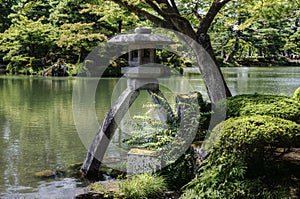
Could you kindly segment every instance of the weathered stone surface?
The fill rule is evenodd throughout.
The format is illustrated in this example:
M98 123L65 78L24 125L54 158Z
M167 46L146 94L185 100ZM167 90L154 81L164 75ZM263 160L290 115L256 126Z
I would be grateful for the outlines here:
M150 78L155 79L153 78L169 77L171 73L169 67L157 64L145 64L147 65L132 67L126 67L122 68L122 72L124 75L125 76L129 78Z
M92 177L98 174L100 165L111 139L114 134L117 127L123 117L130 107L133 102L139 95L139 91L127 88L121 95L118 99L115 104L111 109L104 120L103 124L97 133L90 148L88 152L85 160L81 168L81 170L86 177Z
M65 172L64 171L54 170L45 170L38 172L34 173L34 176L42 179L47 179L59 177L63 176Z
M127 45L131 43L138 44L148 44L157 45L170 44L174 44L175 42L169 38L161 34L151 34L151 29L140 27L135 29L135 34L120 34L108 40L108 43L117 44L122 44Z
M153 173L156 171L161 169L162 165L162 159L159 153L155 151L142 149L138 149L134 148L135 149L131 149L128 153L127 164L127 173L130 174L135 174L148 172L149 173Z
M113 199L114 197L113 195L109 196L107 194L103 193L101 193L89 191L90 192L85 192L77 195L73 198L78 199Z
M127 87L133 90L149 90L147 89L153 90L157 90L159 88L158 81L155 79L147 79L143 78L145 79L128 79L127 82Z

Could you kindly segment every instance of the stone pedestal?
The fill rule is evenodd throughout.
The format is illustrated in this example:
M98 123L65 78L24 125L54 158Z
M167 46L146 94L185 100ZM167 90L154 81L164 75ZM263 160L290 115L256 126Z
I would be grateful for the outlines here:
M150 64L144 64L143 66L129 67L124 67L121 69L122 75L123 73L125 77L130 78L151 78L155 79L165 77L163 78L170 77L171 73L170 68L159 64L152 63Z
M142 149L138 149L134 148L135 149L131 149L128 153L127 166L127 173L130 174L136 174L148 172L149 173L153 173L161 169L162 167L162 161L160 153L154 151Z
M158 80L154 79L128 79L127 82L127 88L129 88L133 90L158 90L159 88Z

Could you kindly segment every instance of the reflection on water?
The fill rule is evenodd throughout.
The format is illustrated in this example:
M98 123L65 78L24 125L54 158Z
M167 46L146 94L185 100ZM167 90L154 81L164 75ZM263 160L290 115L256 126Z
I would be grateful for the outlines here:
M251 93L274 94L281 94L285 95L292 96L294 92L300 85L300 67L285 67L263 68L251 68L243 67L241 68L224 68L223 71L226 80L231 91L233 95L244 93Z
M78 96L83 100L80 104L81 120L77 125L82 127L79 133L76 128L73 115L72 100L72 93L76 78L49 78L27 77L14 77L0 76L0 178L0 198L71 198L80 189L81 183L72 178L61 178L44 181L33 177L33 173L42 170L64 168L73 163L83 161L86 151L84 145L89 146L98 127L113 102L126 86L126 81L117 79L102 79L96 90L96 98L83 98L86 96ZM292 67L281 67L277 68L226 68L222 69L226 80L233 95L247 93L285 94L291 96L296 88L300 86L300 68ZM187 74L186 77L189 81L177 77L161 80L161 88L167 99L173 104L176 93L185 93L192 90L199 90L205 94L205 88L199 74ZM151 99L146 93L142 93L123 121L125 130L131 128L125 125L133 114L140 112L142 114L148 110L142 107ZM106 156L106 162L120 161L124 156L120 155L120 147L123 138L117 133L113 140L115 148L110 148ZM93 124L89 125L91 118L95 120ZM90 115L90 110L95 111L94 115ZM83 138L87 139L82 143Z
M294 92L300 85L300 67L237 67L231 68L222 68L222 71L228 86L230 89L233 95L250 93L273 94L280 94L285 95L292 96ZM204 90L204 85L199 83L199 79L200 77L198 68L187 68L186 71L192 73L186 73L186 76L189 78L193 85L195 87L199 90Z
M77 134L73 121L71 105L72 84L73 80L68 78L60 79L48 79L24 77L0 77L0 84L0 165L0 196L15 197L20 193L35 192L39 195L41 191L45 190L50 186L46 183L39 184L39 180L32 175L36 172L47 169L55 169L64 168L70 164L75 162L82 161L85 151ZM76 183L71 179L58 179L58 183L60 182L66 186L76 187ZM68 190L65 195L70 194Z

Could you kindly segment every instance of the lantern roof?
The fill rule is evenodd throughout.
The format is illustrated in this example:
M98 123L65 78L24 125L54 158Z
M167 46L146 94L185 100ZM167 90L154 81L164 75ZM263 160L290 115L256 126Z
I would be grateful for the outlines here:
M143 45L148 44L162 45L167 44L174 44L175 42L168 37L164 35L160 34L151 34L152 30L149 28L141 27L139 27L135 29L135 33L133 34L120 34L116 36L115 36L108 40L108 43L110 43L122 45L123 44L124 45L135 44L133 45L139 44Z

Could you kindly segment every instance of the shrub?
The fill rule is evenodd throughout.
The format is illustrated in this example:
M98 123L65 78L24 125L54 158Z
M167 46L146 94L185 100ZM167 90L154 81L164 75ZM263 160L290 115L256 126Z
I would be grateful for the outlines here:
M208 109L209 105L204 101L201 94L197 92L184 95L178 95L176 98L177 116L173 116L173 114L168 113L172 118L171 122L167 123L164 123L156 119L149 116L134 116L135 124L132 133L131 131L131 136L123 141L130 147L145 148L151 150L160 151L164 162L168 164L173 163L180 157L180 155L185 153L195 138L200 139L204 138L209 121L210 113Z
M202 199L194 189L187 189L183 194L181 197L181 198L186 199Z
M294 93L293 98L299 101L300 101L300 87L296 89Z
M194 157L192 151L193 150L187 150L187 152L185 153L175 161L172 163L168 165L158 172L159 175L164 177L169 189L173 190L177 190L181 189L184 185L191 181L195 176L194 170L195 168L194 161Z
M132 179L130 180L123 181L120 185L120 191L125 194L124 195L125 198L136 199L160 198L163 198L164 193L167 189L167 186L162 176L150 175L146 173L144 174L140 174L132 177Z
M281 118L289 120L300 123L300 102L290 97L286 96L269 95L249 94L244 95L240 95L229 98L225 101L226 105L227 118L234 117L242 116L263 115L267 115Z
M135 116L135 127L133 132L131 132L131 137L123 141L131 147L145 148L151 150L160 151L164 162L166 166L158 173L164 177L168 183L168 187L175 190L180 188L188 182L194 177L194 157L189 147L190 143L194 140L195 136L199 139L203 139L205 135L204 132L207 128L209 121L210 114L208 106L209 106L203 99L201 94L197 92L193 93L177 95L176 99L177 109L177 115L171 124L167 125L157 120L147 116Z
M209 141L215 143L207 159L204 161L200 171L200 175L191 182L187 187L195 190L200 198L255 198L260 194L270 195L271 191L265 190L259 185L259 180L251 180L247 177L255 175L260 170L266 168L267 164L263 164L270 158L275 147L294 147L300 145L300 125L292 121L279 118L275 118L267 116L254 115L256 116L231 118L221 123L214 128ZM193 192L189 191L185 194L190 194ZM259 198L265 198L263 196Z

